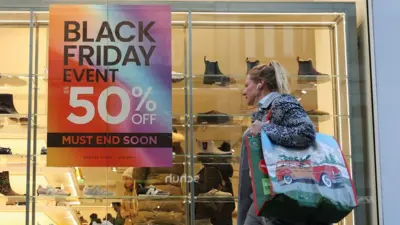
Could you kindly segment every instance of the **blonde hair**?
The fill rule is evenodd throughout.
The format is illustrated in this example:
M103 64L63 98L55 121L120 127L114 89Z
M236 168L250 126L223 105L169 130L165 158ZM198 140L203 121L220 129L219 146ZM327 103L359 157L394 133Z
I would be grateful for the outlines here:
M262 81L264 81L265 85L265 87L269 89L271 91L276 91L282 94L290 94L290 90L287 75L287 73L283 66L278 62L276 61L271 61L268 65L266 64L256 66L249 71L248 74L252 80L258 83Z
M137 216L139 207L138 198L137 200L137 195L136 180L133 179L133 188L130 190L125 190L124 195L125 196L130 196L134 197L132 199L124 200L123 201L123 207L131 212L134 212L134 216Z

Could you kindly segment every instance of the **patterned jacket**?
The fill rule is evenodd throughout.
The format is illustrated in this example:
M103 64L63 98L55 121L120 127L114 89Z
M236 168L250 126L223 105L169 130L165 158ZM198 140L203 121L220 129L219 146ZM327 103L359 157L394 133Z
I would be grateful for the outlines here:
M253 123L256 120L265 121L270 108L272 112L270 122L270 123L262 127L273 143L287 147L307 147L314 142L316 134L314 126L312 122L303 108L295 98L290 95L284 94L282 95L278 95L274 98L269 98L272 100L263 102L260 106L258 112L252 114L252 119Z
M289 95L272 92L258 105L258 112L252 114L252 121L259 120L265 122L269 109L271 112L270 123L265 125L261 129L265 130L271 141L274 143L288 147L306 147L312 144L316 137L316 132L313 124L303 108L295 98ZM238 212L237 225L243 225L252 202L252 194L251 179L249 174L248 156L243 142L242 146L240 167L239 172ZM281 221L273 220L271 224L286 224ZM243 139L249 134L248 129L243 135Z

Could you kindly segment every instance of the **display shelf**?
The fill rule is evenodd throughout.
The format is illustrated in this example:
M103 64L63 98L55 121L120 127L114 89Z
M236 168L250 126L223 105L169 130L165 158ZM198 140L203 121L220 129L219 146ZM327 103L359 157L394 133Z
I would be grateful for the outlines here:
M25 154L13 154L11 155L0 155L0 165L3 166L10 166L11 168L14 166L26 166L27 160L27 155ZM38 164L41 165L45 165L46 157L45 155L37 155L35 156ZM32 157L34 157L33 154Z
M307 81L312 82L325 83L331 81L335 79L345 79L349 78L345 75L332 75L328 74L314 75L304 75L288 74L287 77L289 80L300 81ZM236 81L239 80L244 82L246 78L246 74L228 74L230 75L224 74L196 74L192 75L192 80L195 84L196 81L203 81L204 77L212 77L217 78L222 77L226 77L235 79ZM183 75L186 79L190 78L190 75ZM244 66L246 65L244 62ZM260 65L262 64L261 62Z
M0 124L0 135L2 138L11 139L26 139L28 130L26 125L21 125L15 124L17 125L11 125L7 122L5 122L2 127ZM4 145L4 144L5 143L1 144Z
M0 119L2 126L0 124L0 135L2 139L27 139L28 125L27 127L28 121L28 114L0 114ZM33 117L31 117L32 123L32 130L36 128L38 139L46 139L47 133L47 115L43 114L36 114L36 124L33 124Z
M8 11L0 13L0 20L9 21L11 22L17 20L28 21L29 23L30 16L30 12L28 11Z
M236 196L217 196L194 196L195 202L201 202L205 203L210 202L223 203L234 202L238 202L238 197Z
M11 154L13 155L0 154L0 165L5 166L25 166L27 159L27 155L25 154ZM39 154L34 155L30 155L33 157L31 158L36 157L36 162L38 166L41 166L45 167L46 165L47 155L38 153ZM177 154L173 153L173 159L176 160L184 160L190 156L183 154ZM179 164L184 163L182 162L174 162L172 163Z
M1 73L1 70L0 73L0 86L6 85L11 87L15 86L16 87L21 86L25 86L27 87L29 83L30 77L32 78L32 82L35 82L36 77L37 78L38 84L39 86L44 87L49 83L47 83L48 79L48 75L44 74L34 74L36 73L29 74L27 73L19 74Z
M62 187L74 196L78 196L78 182L75 176L75 172L73 168L46 167L46 156L41 156L38 160L36 166L36 184L35 191L39 185L46 187L50 185L54 187ZM23 156L2 155L0 158L0 171L9 171L10 181L11 186L13 190L20 194L25 192L26 178L27 158ZM31 161L31 165L33 164Z
M187 87L176 87L172 88L173 91L182 90L186 89L194 91L194 95L198 95L202 93L200 91L205 90L203 91L211 90L215 91L219 90L230 91L243 91L244 87L244 82L243 84L219 85L218 84L206 85L203 84L195 85L191 88ZM308 82L305 82L301 83L297 83L295 87L290 89L292 92L305 91L317 91L318 89L318 83ZM200 92L198 93L195 92Z
M233 12L192 12L192 18L193 22L204 21L208 21L212 22L221 23L227 21L237 22L238 21L242 21L245 23L250 23L253 21L258 21L263 22L267 21L273 23L281 23L292 22L300 24L307 24L310 22L319 22L322 24L326 22L334 23L345 15L342 13L317 13L313 12L307 13L275 13L267 12L263 13L255 12L251 13Z
M111 202L120 202L126 200L136 200L145 202L150 201L156 201L177 202L186 201L191 197L187 195L175 196L93 196L89 197L83 196L75 196L39 195L29 197L31 201L35 201L38 205L47 206L63 205L70 206L77 206L75 205L83 206L87 206L106 207L111 206ZM25 201L25 196L14 196L10 197L4 196L0 198L0 200L4 202L9 198L20 201Z
M24 80L24 81L28 81L30 76L29 74L18 74L2 73L0 71L0 81L5 78L7 79L14 78L20 78ZM35 77L43 78L45 78L48 77L44 74L37 74L33 73L31 74L34 80ZM0 82L0 85L4 84Z
M194 115L192 116L194 125L199 125L197 126L206 125L216 125L214 126L223 125L221 126L228 125L238 125L242 124L244 126L249 126L251 122L251 115L250 113L246 114L232 114L217 113L213 114L205 114L199 115L201 114ZM341 119L348 119L350 115L331 115L327 114L325 115L323 114L327 112L320 111L321 115L317 115L310 111L312 110L307 110L309 118L316 121L322 122L338 118ZM224 123L198 123L196 120L200 117L212 119L211 118L215 117L217 120L218 116L221 119L229 119L230 120ZM180 126L184 126L184 120L185 116L181 116L179 117L175 117L175 123L174 125Z
M78 216L75 210L69 207L64 207L44 206L36 205L36 211L35 215L37 224L43 224L48 225L52 224L63 225L76 225L80 224ZM3 224L25 224L25 214L26 210L25 206L0 206L0 215Z
M339 79L340 80L344 80L348 79L347 75L291 75L287 78L290 80L302 82L308 82L313 83L322 84L335 80Z
M229 164L234 163L232 164L240 163L240 156L238 155L236 155L241 153L238 150L237 154L228 155L216 155L206 154L198 155L198 154L193 156L195 163L201 163L209 165L216 164ZM204 162L206 163L201 162L202 159L211 159L209 158L213 158L218 160L223 159L228 161L209 162ZM349 154L343 154L346 159L351 159L351 155ZM190 155L187 155L187 158L191 158Z
M147 201L151 201L155 200L160 201L178 201L186 199L190 197L185 195L178 196L174 196L170 195L171 196L86 196L72 197L68 197L64 198L66 202L74 202L79 201L82 203L79 205L92 205L97 203L95 202L102 202L102 201L107 204L105 205L111 204L111 202L117 202L123 200L132 200ZM58 196L47 196L45 197L37 196L41 198L38 198L44 200L49 199L58 198Z
M215 90L223 89L238 90L243 89L246 77L246 75L192 75L192 89L195 90L201 89L203 88ZM293 91L314 90L318 90L318 85L324 84L330 82L335 82L338 80L346 80L348 76L342 75L289 75L288 79L294 89ZM207 77L214 79L217 79L222 76L235 80L234 84L228 82L224 87L221 83L205 84L203 82L204 78ZM172 84L173 90L179 90L190 89L189 85L185 87L185 82L184 80ZM189 83L189 75L185 75L184 79L188 79Z
M206 154L197 154L193 155L193 157L195 161L195 163L199 162L201 162L197 160L213 158L220 159L225 159L229 160L227 163L240 163L240 156L236 154L240 154L240 149L237 150L239 151L233 151L233 154L228 155L224 155ZM192 158L190 154L181 154L179 155L174 155L174 158L188 159ZM344 157L348 159L352 158L350 157L352 156L348 154L344 154ZM23 156L18 156L21 157L25 157ZM0 155L0 159L1 161L1 157ZM204 164L208 164L210 163L206 163ZM226 162L224 162L225 165ZM5 157L7 156L2 156Z
M29 75L25 76L21 75L11 76L0 74L0 89L1 91L9 89L16 87L24 87L28 88L29 78L28 80Z
M27 154L27 141L26 137L24 138L9 138L11 137L5 138L5 137L0 139L0 147L5 148L10 148L12 153L12 155L1 155L0 159L3 160L9 157L9 156L17 158L22 156L26 156ZM47 146L45 139L39 139L39 137L36 141L36 146L37 154L36 152L37 157L41 157L41 150L42 148Z
M291 75L287 77L291 86L291 94L300 93L300 95L304 95L304 92L315 91L309 94L317 98L319 88L327 84L334 85L338 80L343 82L346 78L346 76L326 75ZM207 76L203 75L195 75L198 77L193 77L193 84L191 88L189 86L185 87L183 82L181 85L175 84L173 89L188 89L193 91L193 98L199 98L203 96L200 96L208 93L203 93L203 89L205 91L213 90L212 91L224 90L223 91L241 92L239 94L243 91L246 77L245 75L239 76L226 76L230 79L235 79L235 83L231 83L227 82L224 86L219 82L211 84L204 84L203 79ZM208 76L206 77L215 77L218 81L218 76L224 76L226 75L214 75Z
M200 116L207 117L224 116L228 116L234 119L236 118L239 119L244 119L251 118L251 113L250 111L253 110L255 111L257 109L253 108L255 109L249 109L249 111L248 113L236 114L215 113L205 114L194 114L193 113L192 118L196 118ZM348 117L351 115L335 115L337 114L331 115L320 115L308 114L309 118L325 117L327 116L331 118L337 117L341 117L346 118L344 117ZM185 119L185 117L190 118L190 115L188 114L183 114L181 115L173 115L173 121L174 119L177 121L184 121Z

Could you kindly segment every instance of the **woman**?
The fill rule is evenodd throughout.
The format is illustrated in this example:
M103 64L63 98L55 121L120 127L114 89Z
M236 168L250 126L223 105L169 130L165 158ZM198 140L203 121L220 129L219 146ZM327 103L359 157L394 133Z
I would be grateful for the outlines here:
M290 147L306 147L313 143L315 139L316 133L315 129L310 119L303 108L295 98L291 96L289 86L284 68L277 62L273 61L268 65L259 65L250 70L246 78L243 94L248 105L257 106L258 111L252 114L252 124L248 130L244 133L244 136L251 135L257 135L261 130L265 131L271 141L279 145ZM241 153L241 159L239 179L238 214L238 225L296 225L298 224L285 223L283 218L265 218L256 216L253 205L251 181L247 155L244 147ZM269 121L266 120L267 116L271 111ZM305 223L299 223L299 225L310 225Z
M135 220L137 219L138 213L138 202L135 198L137 195L137 191L140 181L143 181L143 178L145 175L143 168L135 168L131 167L126 169L122 175L124 183L125 193L124 191L124 196L129 196L133 197L132 199L128 199L124 200L123 201L121 205L121 215L123 219L124 217L124 225L131 225L135 224Z

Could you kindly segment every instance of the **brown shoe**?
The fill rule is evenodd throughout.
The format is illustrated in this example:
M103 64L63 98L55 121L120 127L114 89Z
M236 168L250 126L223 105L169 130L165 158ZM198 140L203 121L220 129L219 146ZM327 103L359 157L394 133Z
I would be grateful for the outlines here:
M10 187L9 174L8 170L0 173L0 193L6 196L24 196L20 194L19 194L12 190L11 185Z

